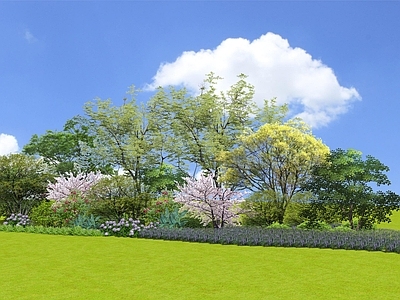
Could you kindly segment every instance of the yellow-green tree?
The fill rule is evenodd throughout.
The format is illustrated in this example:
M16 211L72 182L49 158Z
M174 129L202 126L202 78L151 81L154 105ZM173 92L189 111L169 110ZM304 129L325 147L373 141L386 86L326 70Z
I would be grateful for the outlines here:
M225 171L222 181L239 189L246 189L263 196L274 211L275 221L282 223L286 209L293 198L301 192L301 186L308 178L314 166L322 162L329 153L329 149L321 140L314 137L309 127L299 120L263 125L254 133L240 137L240 146L230 152L224 152L220 158L224 165Z

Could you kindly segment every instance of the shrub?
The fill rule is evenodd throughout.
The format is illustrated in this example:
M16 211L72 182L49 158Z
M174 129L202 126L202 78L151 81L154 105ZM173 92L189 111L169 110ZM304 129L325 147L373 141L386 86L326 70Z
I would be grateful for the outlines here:
M88 195L91 204L88 213L99 217L103 220L117 220L125 218L141 219L144 213L144 209L150 205L152 199L152 195L144 192L138 195L131 181L131 179L125 176L114 176L110 178L104 178L98 183L92 187Z
M300 229L305 229L324 230L331 230L332 228L332 226L322 221L313 221L315 222L308 221L304 221L304 222L298 225L297 228Z
M32 224L36 226L57 227L62 227L63 223L63 220L59 218L59 215L54 212L52 208L52 203L53 205L54 201L50 201L44 200L46 201L42 201L40 205L32 209L30 213L30 217Z
M152 222L154 223L159 221L162 214L164 214L166 210L172 211L176 208L180 208L181 206L173 201L171 195L166 191L164 191L159 198L150 202L148 207L143 209L143 214L141 218L141 220L146 224L150 224L148 223Z
M155 228L156 224L151 223L147 226L140 224L140 220L134 220L130 218L126 220L124 218L117 222L115 221L107 221L100 225L100 229L104 234L106 236L129 237L133 237L137 235L142 229L146 229Z
M22 232L42 234L61 235L68 235L91 236L101 236L104 234L100 230L94 229L86 229L79 227L56 227L34 226L28 226L24 227L22 226L4 225L0 225L0 231L17 232Z
M24 227L28 225L30 225L30 220L28 216L20 213L16 214L12 213L3 223L3 225L20 226Z
M86 229L94 229L98 228L98 225L99 217L95 217L92 213L90 216L88 216L84 214L79 214L75 220L74 221L74 226L76 227L80 227Z
M160 217L159 222L159 227L179 228L184 227L187 221L184 218L187 213L187 211L179 211L179 207L175 207L173 211L169 211L168 207Z
M73 226L75 220L79 214L84 214L88 211L89 207L89 200L78 192L72 191L70 195L66 198L59 201L54 202L52 205L53 212L57 215L57 217L61 222L63 226Z
M291 228L291 227L285 224L281 224L277 222L275 222L273 223L266 228L276 228L287 229Z

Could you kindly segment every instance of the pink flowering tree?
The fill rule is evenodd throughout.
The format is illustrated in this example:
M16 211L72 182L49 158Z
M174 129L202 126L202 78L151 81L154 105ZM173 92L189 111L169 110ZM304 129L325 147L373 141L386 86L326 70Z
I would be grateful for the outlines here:
M56 177L56 183L48 183L47 190L48 194L47 199L51 200L60 201L64 200L70 196L72 192L74 193L78 193L82 196L86 195L93 185L99 182L99 180L104 176L100 173L91 172L87 174L80 173L75 176L72 173L68 173L64 176Z
M198 179L190 178L185 178L186 185L182 186L179 186L179 191L174 199L174 201L183 205L182 209L187 210L188 211L201 220L202 224L205 226L211 222L214 228L221 228L228 224L235 224L238 220L240 210L239 203L243 200L243 196L241 192L232 191L230 188L217 187L213 178L213 174L205 175L202 173Z
M48 191L47 199L56 201L52 205L52 209L58 219L58 226L70 226L74 220L78 217L79 214L85 214L88 209L89 201L86 196L90 189L103 178L103 174L91 172L87 174L78 173L75 177L72 173L68 173L64 176L57 177L55 183L49 183L47 187L47 193Z

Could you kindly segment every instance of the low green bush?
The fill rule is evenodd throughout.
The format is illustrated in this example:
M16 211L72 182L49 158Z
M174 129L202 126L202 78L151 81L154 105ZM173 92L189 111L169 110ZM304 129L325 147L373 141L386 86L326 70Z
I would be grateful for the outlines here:
M0 225L0 231L15 232L37 233L38 234L62 235L88 236L101 236L104 234L100 230L94 229L85 229L78 226L76 227L47 227L39 225L40 226L28 226L24 227L22 226L4 225Z
M46 200L42 202L38 206L32 209L30 213L30 217L32 224L36 226L55 227L62 227L63 221L52 209L52 205L55 201L48 201Z
M290 226L285 224L281 224L277 222L275 222L273 223L266 228L279 228L284 229L288 229L292 228Z
M332 230L332 226L322 221L315 221L313 222L309 221L305 221L297 226L298 229L302 229L311 230L309 229L318 230Z

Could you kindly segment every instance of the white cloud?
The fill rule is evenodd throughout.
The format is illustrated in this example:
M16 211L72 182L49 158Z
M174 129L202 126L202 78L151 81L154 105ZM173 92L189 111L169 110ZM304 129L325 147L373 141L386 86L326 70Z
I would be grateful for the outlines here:
M26 40L30 43L33 43L37 41L37 39L29 30L25 30L24 36L25 40Z
M249 76L247 81L255 86L255 100L257 104L262 105L264 100L276 97L279 104L287 103L296 110L291 112L302 118L313 127L325 126L339 115L347 112L350 102L362 99L354 87L347 88L340 85L332 69L315 59L302 48L291 48L287 40L274 33L268 33L251 42L242 38L231 38L224 40L215 50L203 49L197 52L191 51L183 52L174 62L161 64L156 74L153 78L153 82L146 87L153 91L157 86L184 85L190 90L197 91L206 74L212 72L225 79L219 84L218 89L226 90L237 81L237 75L243 73Z
M11 135L1 133L0 136L0 155L5 155L18 152L19 146L18 148L18 143L15 137Z

